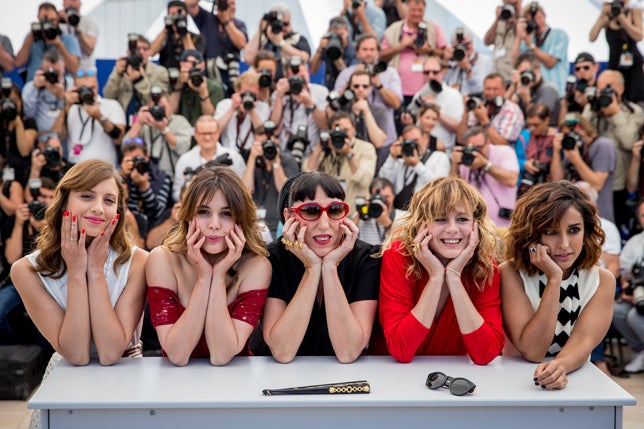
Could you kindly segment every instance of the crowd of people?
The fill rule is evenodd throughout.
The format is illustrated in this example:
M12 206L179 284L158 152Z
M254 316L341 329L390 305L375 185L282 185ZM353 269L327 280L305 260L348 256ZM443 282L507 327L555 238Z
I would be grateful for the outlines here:
M80 366L96 356L104 364L159 349L176 365L186 365L191 357L208 357L214 365L224 365L238 354L271 355L281 363L302 355L335 355L340 362L352 362L364 353L387 353L406 363L419 354L468 355L476 364L486 364L501 354L517 353L538 364L533 381L544 388L564 388L568 374L590 359L606 371L602 341L611 323L634 350L626 372L644 371L644 191L642 160L644 129L644 62L636 44L642 39L642 11L621 0L605 3L588 37L594 42L603 29L609 49L608 68L602 71L591 53L569 53L567 31L550 27L540 3L505 0L490 15L491 24L483 39L492 55L476 51L471 32L463 26L446 35L424 0L345 0L314 52L284 3L276 3L251 27L235 16L236 0L216 0L208 11L196 0L168 1L164 28L152 42L139 34L129 34L127 51L117 59L104 87L99 89L94 54L99 28L92 18L81 13L81 0L63 0L61 9L50 3L39 4L36 21L15 56L8 38L0 35L0 76L22 67L24 86L2 77L0 108L3 171L0 210L4 288L0 289L0 335L4 343L20 342L9 317L23 306L56 355ZM188 19L195 22L199 35L188 31ZM311 82L311 74L321 72L322 83ZM240 74L240 60L250 67Z

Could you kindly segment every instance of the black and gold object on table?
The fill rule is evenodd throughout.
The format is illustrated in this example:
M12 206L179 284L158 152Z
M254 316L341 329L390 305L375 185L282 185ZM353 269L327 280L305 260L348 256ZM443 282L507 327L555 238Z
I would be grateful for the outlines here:
M274 389L265 389L262 391L264 395L268 396L277 395L297 395L320 394L363 394L370 393L370 384L365 380L336 383L305 386Z

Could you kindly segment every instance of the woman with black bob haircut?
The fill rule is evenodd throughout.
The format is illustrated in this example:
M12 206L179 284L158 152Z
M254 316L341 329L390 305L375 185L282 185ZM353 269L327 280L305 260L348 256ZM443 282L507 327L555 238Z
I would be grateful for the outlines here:
M262 322L262 334L275 360L284 363L292 361L296 355L335 355L340 362L346 363L356 360L367 346L375 317L377 304L380 262L371 256L376 248L358 239L358 228L347 216L350 210L349 205L344 202L345 194L339 181L326 173L308 172L295 179L291 187L288 207L284 209L285 224L282 237L269 245L269 259L272 265L273 273Z
M506 262L501 265L501 283L502 307L505 331L516 350L527 360L540 363L534 371L533 382L545 389L562 389L568 382L566 375L582 366L589 358L591 351L604 337L611 323L615 290L615 279L611 273L598 265L605 236L600 226L596 207L583 192L567 181L543 183L532 188L517 201L507 236ZM503 355L511 354L512 350L507 348Z

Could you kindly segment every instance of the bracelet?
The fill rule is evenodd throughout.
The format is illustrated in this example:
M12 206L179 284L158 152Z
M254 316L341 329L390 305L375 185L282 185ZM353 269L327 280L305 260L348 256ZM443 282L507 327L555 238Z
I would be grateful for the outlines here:
M448 271L453 272L451 273L458 275L456 276L461 277L461 273L460 273L451 267L449 267L449 266L445 268L447 272Z
M99 119L99 123L102 125L104 125L108 122L108 118L104 116L103 116Z
M489 159L488 161L485 167L484 166L484 171L487 172L493 167L493 165L491 161Z
M167 127L160 133L164 136L166 136L170 131L169 127L165 126Z
M209 99L209 95L207 95L203 97L199 97L202 102L207 100Z

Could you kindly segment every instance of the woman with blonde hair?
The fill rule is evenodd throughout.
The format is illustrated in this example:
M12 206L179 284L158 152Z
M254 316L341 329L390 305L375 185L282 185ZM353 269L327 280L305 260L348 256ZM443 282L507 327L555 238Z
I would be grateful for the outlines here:
M567 385L567 374L579 368L588 360L592 350L602 341L611 323L615 290L615 279L611 273L598 265L605 237L601 228L596 207L583 192L567 181L546 182L533 187L517 202L507 236L507 261L501 265L502 281L502 306L505 329L512 344L527 361L540 362L533 374L534 384L546 389L561 389ZM504 355L513 351L508 347ZM544 361L547 356L554 359Z
M162 244L151 252L146 268L146 273L149 286L148 297L152 322L156 329L164 353L174 365L185 366L191 357L209 357L212 365L223 365L245 350L246 343L261 316L272 271L257 222L254 202L238 176L227 167L210 167L198 173L186 188L178 214L178 221L169 231Z
M383 247L380 292L380 319L390 355L402 362L410 362L415 355L468 355L474 363L481 365L487 364L500 354L504 344L500 303L500 275L495 262L496 234L494 224L487 215L487 206L478 191L461 178L450 176L435 179L413 195L409 208L409 214L398 221Z
M56 361L61 356L74 365L86 365L92 357L97 357L102 365L112 365L123 356L141 356L140 327L145 301L145 286L144 267L148 252L132 246L125 230L124 222L119 220L124 215L125 203L120 176L110 163L96 158L76 164L68 171L57 186L53 202L46 211L45 225L37 240L37 250L14 263L11 272L11 276L32 320L57 353L51 361Z

